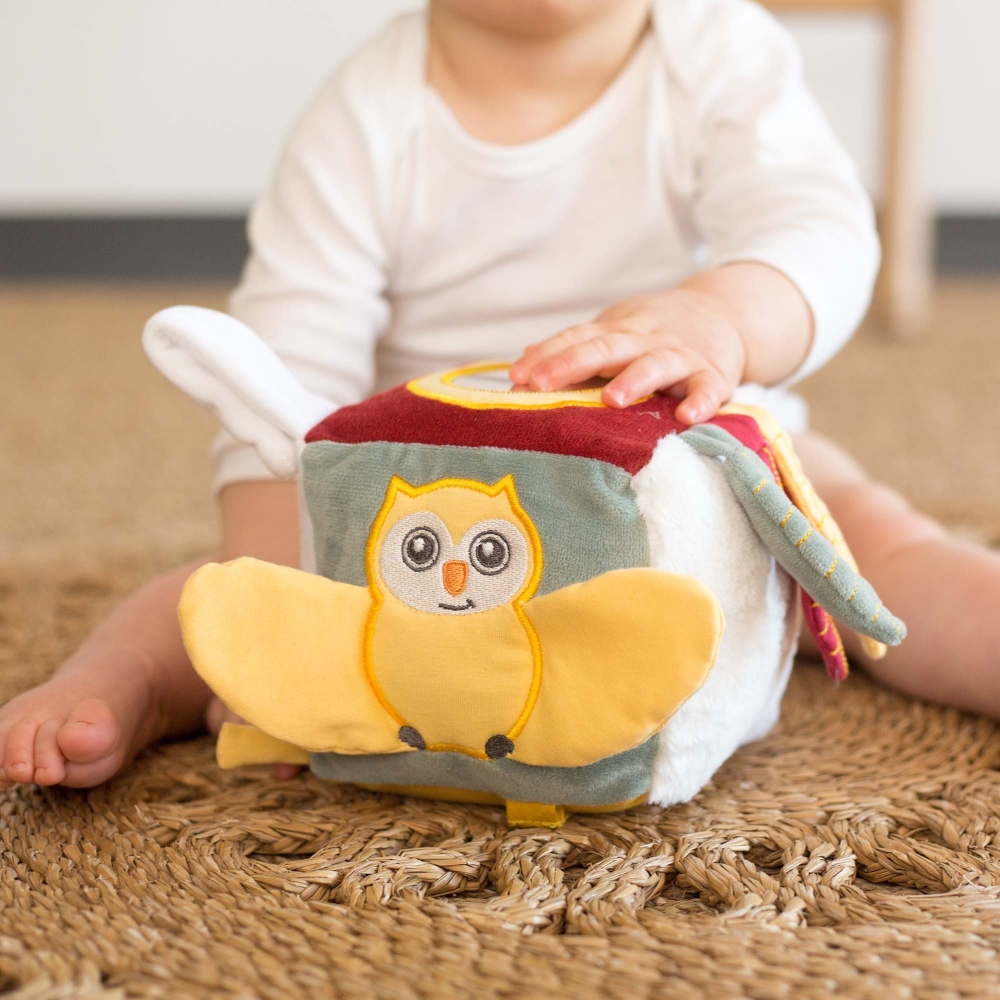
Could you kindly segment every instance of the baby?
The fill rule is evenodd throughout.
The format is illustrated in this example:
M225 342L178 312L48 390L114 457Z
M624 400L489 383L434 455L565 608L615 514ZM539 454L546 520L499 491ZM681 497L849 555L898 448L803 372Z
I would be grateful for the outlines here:
M798 57L783 30L750 0L430 0L428 11L402 17L347 61L311 104L288 143L271 188L256 207L250 229L253 252L231 304L232 312L268 341L307 388L343 405L408 378L477 358L516 357L511 379L534 390L552 390L601 376L607 405L621 407L659 389L683 399L677 415L689 424L704 421L733 396L765 401L793 432L807 472L843 529L865 575L910 629L910 640L877 663L850 649L880 680L913 695L1000 716L998 657L988 624L1000 603L1000 557L952 539L830 442L810 433L785 386L816 370L843 346L866 310L879 256L870 207L851 166L802 83ZM218 726L225 711L195 674L181 642L176 609L183 582L204 559L154 580L119 606L49 681L0 708L0 782L90 786L107 780L152 741ZM298 565L297 486L273 479L248 447L223 435L215 451L224 531L221 559L247 556Z

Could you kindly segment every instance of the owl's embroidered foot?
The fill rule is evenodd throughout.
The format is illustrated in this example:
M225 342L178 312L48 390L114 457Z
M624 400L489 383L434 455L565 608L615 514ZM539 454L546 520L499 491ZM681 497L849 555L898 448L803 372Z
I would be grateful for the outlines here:
M422 750L426 749L425 741L419 732L414 728L410 726L402 726L399 730L399 739L406 744L417 749Z
M494 735L487 740L484 748L487 755L490 759L499 759L505 757L514 751L514 743L506 735Z

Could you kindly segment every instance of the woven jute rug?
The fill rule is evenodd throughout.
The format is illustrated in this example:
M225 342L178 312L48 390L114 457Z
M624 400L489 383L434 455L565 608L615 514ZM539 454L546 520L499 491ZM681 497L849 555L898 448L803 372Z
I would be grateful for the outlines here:
M221 773L207 738L164 746L145 755L120 779L93 791L21 789L0 797L0 989L18 997L564 997L982 997L1000 994L1000 740L993 722L905 700L856 675L836 691L817 668L799 665L776 732L736 755L690 805L663 811L648 806L617 816L572 819L559 831L507 830L501 809L444 805L375 794L303 777L279 784L263 768ZM155 557L118 552L92 562L14 565L0 574L0 699L45 675L115 599L158 568Z
M793 676L779 727L764 740L739 752L692 803L666 811L645 807L616 816L571 819L560 831L507 830L499 809L427 803L326 784L306 775L280 784L264 769L218 771L208 738L155 747L118 779L93 791L25 788L0 792L0 994L26 1000L86 997L429 997L740 997L975 998L1000 995L1000 736L994 722L900 698L857 673L835 690L817 668L802 663ZM211 543L215 526L203 485L210 425L147 371L133 340L143 318L159 306L185 299L217 304L222 296L174 289L59 293L27 289L0 298L0 331L18 330L0 370L0 549L0 701L45 677L113 604L145 579ZM1000 506L995 462L980 473L975 464L997 441L1000 411L986 391L984 355L999 351L997 293L939 299L938 308L967 319L909 349L865 337L809 391L819 423L835 424L860 454L932 510L991 538Z

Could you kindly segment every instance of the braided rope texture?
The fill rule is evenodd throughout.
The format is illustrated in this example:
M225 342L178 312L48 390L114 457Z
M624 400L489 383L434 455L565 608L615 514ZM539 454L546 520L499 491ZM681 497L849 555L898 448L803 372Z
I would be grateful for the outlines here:
M876 686L859 673L835 691L817 667L799 665L785 700L783 722L769 738L738 753L692 803L666 811L646 806L620 815L572 818L560 831L508 830L499 809L420 802L323 783L311 776L276 783L265 768L221 772L207 738L165 745L146 754L120 779L92 791L25 788L0 792L0 995L18 998L233 997L387 997L816 998L978 998L1000 995L1000 743L994 723L906 700ZM163 564L146 552L120 552L89 561L31 561L0 569L0 700L42 679L114 601Z

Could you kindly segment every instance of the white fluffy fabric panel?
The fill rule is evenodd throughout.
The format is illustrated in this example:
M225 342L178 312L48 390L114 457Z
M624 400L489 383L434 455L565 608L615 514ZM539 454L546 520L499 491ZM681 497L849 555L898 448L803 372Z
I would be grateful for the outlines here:
M679 437L671 435L661 440L648 464L633 480L637 503L648 525L651 566L693 576L711 588L722 606L726 623L716 663L703 686L675 714L661 731L650 800L664 806L691 799L738 746L764 735L778 718L779 707L796 649L799 619L794 581L772 560L728 484L720 461L697 456Z

